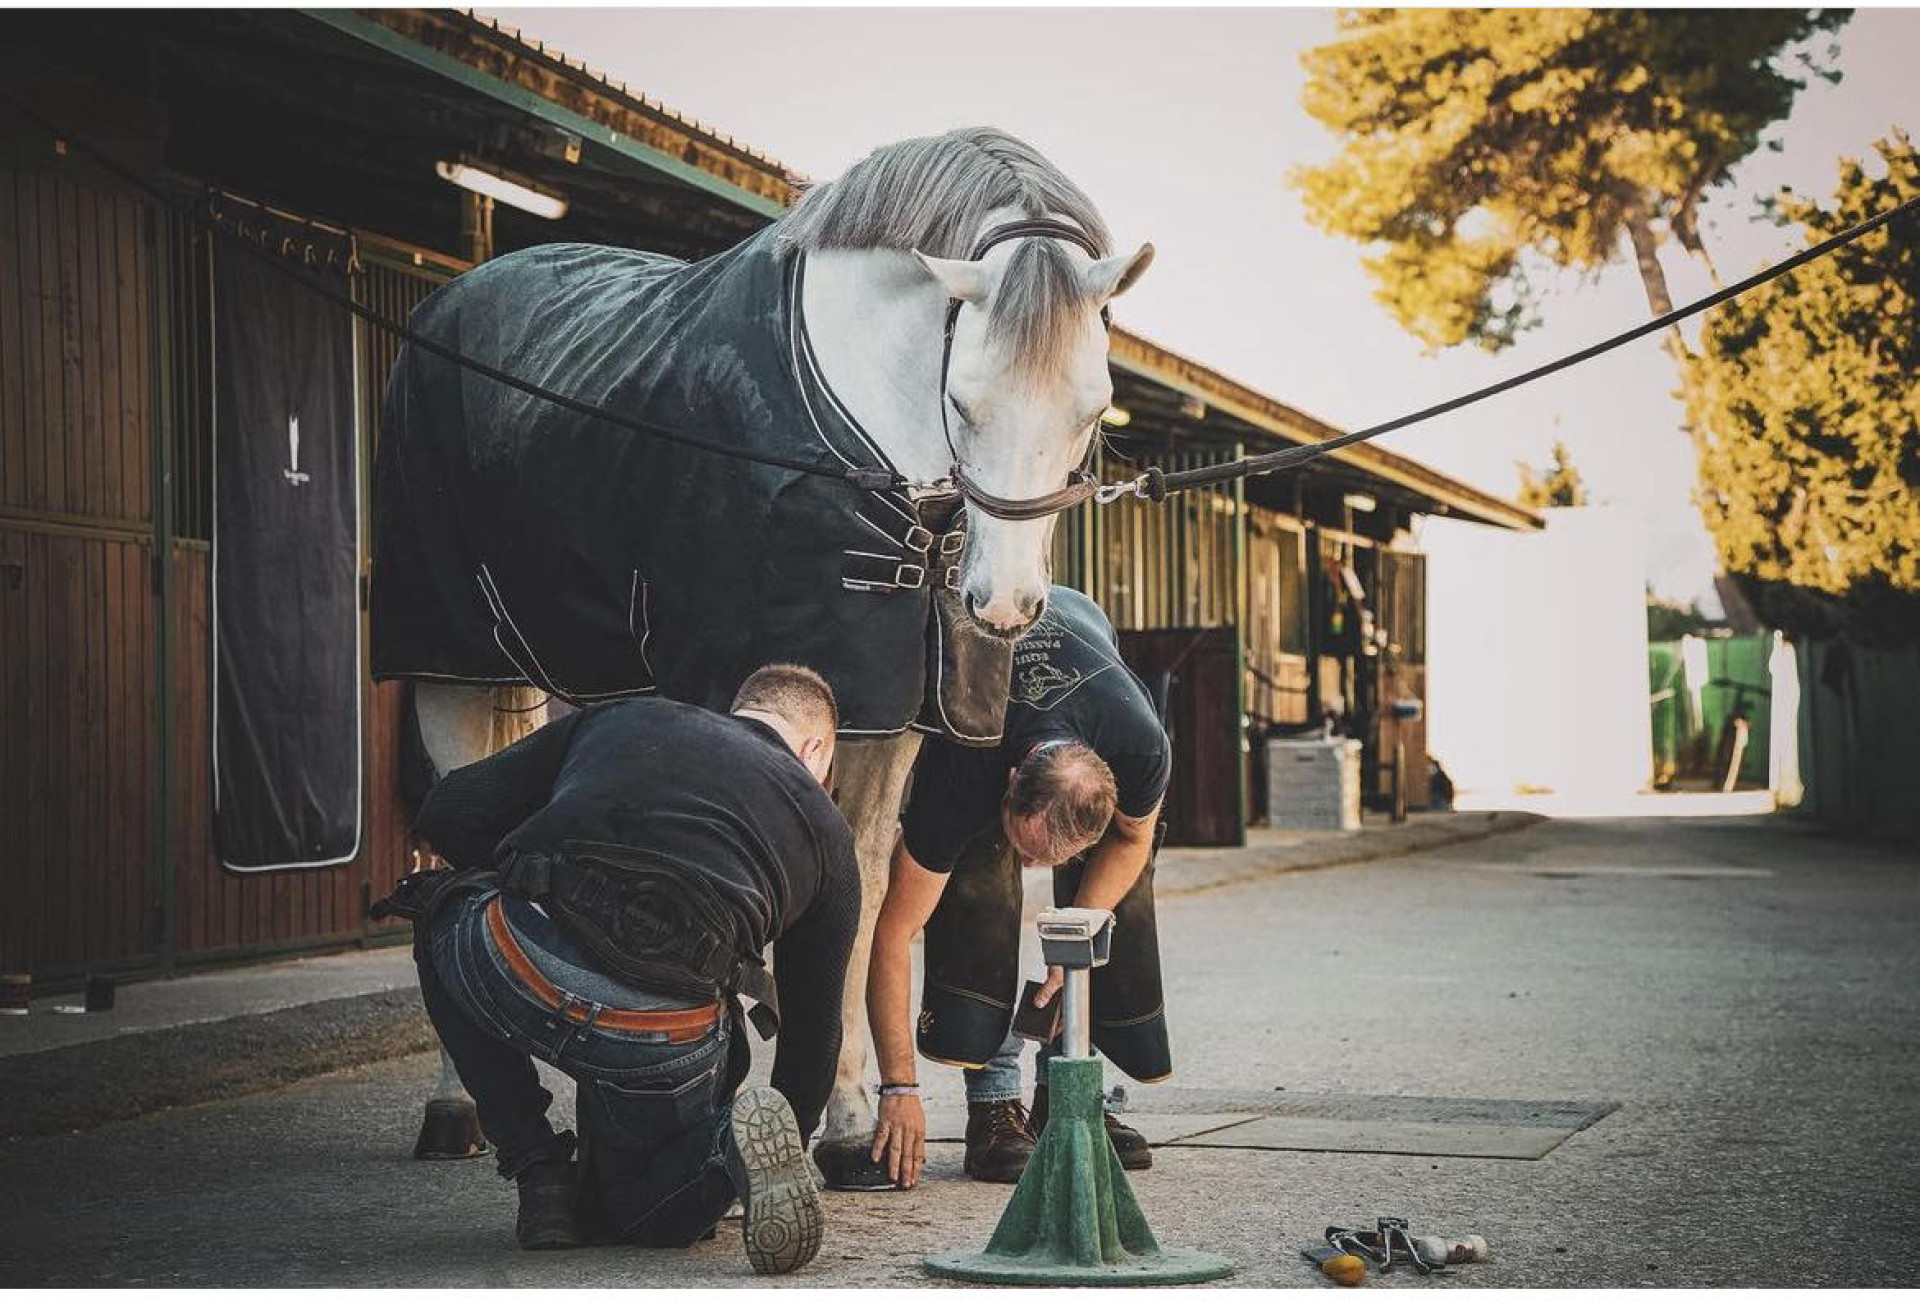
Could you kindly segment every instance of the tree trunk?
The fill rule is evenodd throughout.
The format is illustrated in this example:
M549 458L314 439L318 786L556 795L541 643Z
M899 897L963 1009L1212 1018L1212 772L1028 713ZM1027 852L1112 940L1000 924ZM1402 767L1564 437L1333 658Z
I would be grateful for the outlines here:
M1690 255L1702 264L1714 289L1722 289L1722 283L1715 263L1700 237L1698 221L1698 208L1703 182L1697 180L1675 207L1670 226L1676 242Z
M1628 205L1624 218L1649 306L1656 317L1672 312L1674 306L1664 272L1658 257L1658 242L1644 208L1635 203ZM1688 383L1688 364L1692 355L1677 324L1669 327L1664 344L1678 366L1682 386ZM1682 427L1695 454L1697 464L1703 464L1711 452L1703 432L1683 417Z
M1655 316L1662 316L1672 311L1674 307L1664 271L1658 257L1658 242L1644 209L1635 205L1629 207L1624 219L1634 252L1637 267L1650 308ZM1666 343L1669 351L1681 362L1690 355L1677 326L1669 327Z

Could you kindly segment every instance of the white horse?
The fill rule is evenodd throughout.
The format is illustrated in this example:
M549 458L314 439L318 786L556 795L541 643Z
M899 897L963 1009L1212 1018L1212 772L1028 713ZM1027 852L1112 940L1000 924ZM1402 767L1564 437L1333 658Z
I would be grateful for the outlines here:
M837 180L812 190L782 222L781 236L806 263L801 309L825 380L835 396L905 477L922 485L948 485L957 478L983 497L1029 500L1059 491L1082 462L1112 396L1104 307L1151 263L1152 247L1112 256L1105 223L1081 190L1027 144L984 127L879 148ZM863 1161L875 1118L864 1084L867 1050L864 990L872 922L884 889L902 796L921 739L911 730L891 738L843 740L836 759L839 801L856 834L864 894L861 928L844 989L844 1049L816 1151L822 1163ZM966 612L990 636L1014 639L1040 616L1049 582L1053 517L1006 519L972 509L959 578ZM414 690L424 743L441 773L484 757L492 730L492 696L486 688L419 682ZM1078 240L1044 232L1000 238L976 261L967 257L992 231L1045 217L1081 233ZM438 1097L457 1095L459 1082L445 1056Z

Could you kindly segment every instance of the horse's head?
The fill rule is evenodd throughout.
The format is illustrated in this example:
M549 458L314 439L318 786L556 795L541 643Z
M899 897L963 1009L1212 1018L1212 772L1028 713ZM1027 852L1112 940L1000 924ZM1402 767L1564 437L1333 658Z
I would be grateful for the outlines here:
M994 241L976 261L915 256L953 305L943 405L954 458L969 487L996 498L1029 502L1061 490L1086 457L1112 395L1105 307L1136 280L1153 259L1151 244L1131 253L1096 259L1070 241L1039 234ZM960 573L964 607L980 626L997 637L1015 638L1041 616L1048 587L1054 513L1030 520L995 516L970 492L968 542Z

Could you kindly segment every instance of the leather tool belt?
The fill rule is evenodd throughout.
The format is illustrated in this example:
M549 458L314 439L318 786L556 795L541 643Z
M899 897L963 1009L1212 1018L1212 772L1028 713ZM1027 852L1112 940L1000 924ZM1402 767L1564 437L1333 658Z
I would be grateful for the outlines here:
M755 1001L747 1017L764 1040L778 1031L778 994L770 972L741 939L739 915L700 874L634 847L568 840L557 854L510 852L501 857L500 888L541 904L571 942L581 947L602 973L643 990L704 1000L743 996Z
M604 1029L661 1036L667 1044L694 1042L710 1033L717 1024L724 1006L718 1001L694 1008L661 1010L627 1010L597 1006L560 990L532 961L507 923L499 896L487 903L485 913L487 929L510 971L536 1000L571 1022Z

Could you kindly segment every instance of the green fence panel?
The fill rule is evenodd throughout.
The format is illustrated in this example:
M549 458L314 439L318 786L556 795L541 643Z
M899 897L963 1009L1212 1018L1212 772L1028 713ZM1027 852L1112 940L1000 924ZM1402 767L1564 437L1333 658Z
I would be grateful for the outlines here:
M1804 793L1798 812L1833 827L1920 842L1920 647L1880 649L1862 647L1842 639L1801 639L1794 641L1801 682L1799 726L1800 764Z
M1771 682L1768 664L1772 643L1771 634L1712 639L1707 641L1708 681L1702 688L1703 726L1710 741L1710 753L1717 756L1730 718L1743 712L1749 722L1747 742L1738 774L1740 786L1766 786L1769 781L1769 733Z

